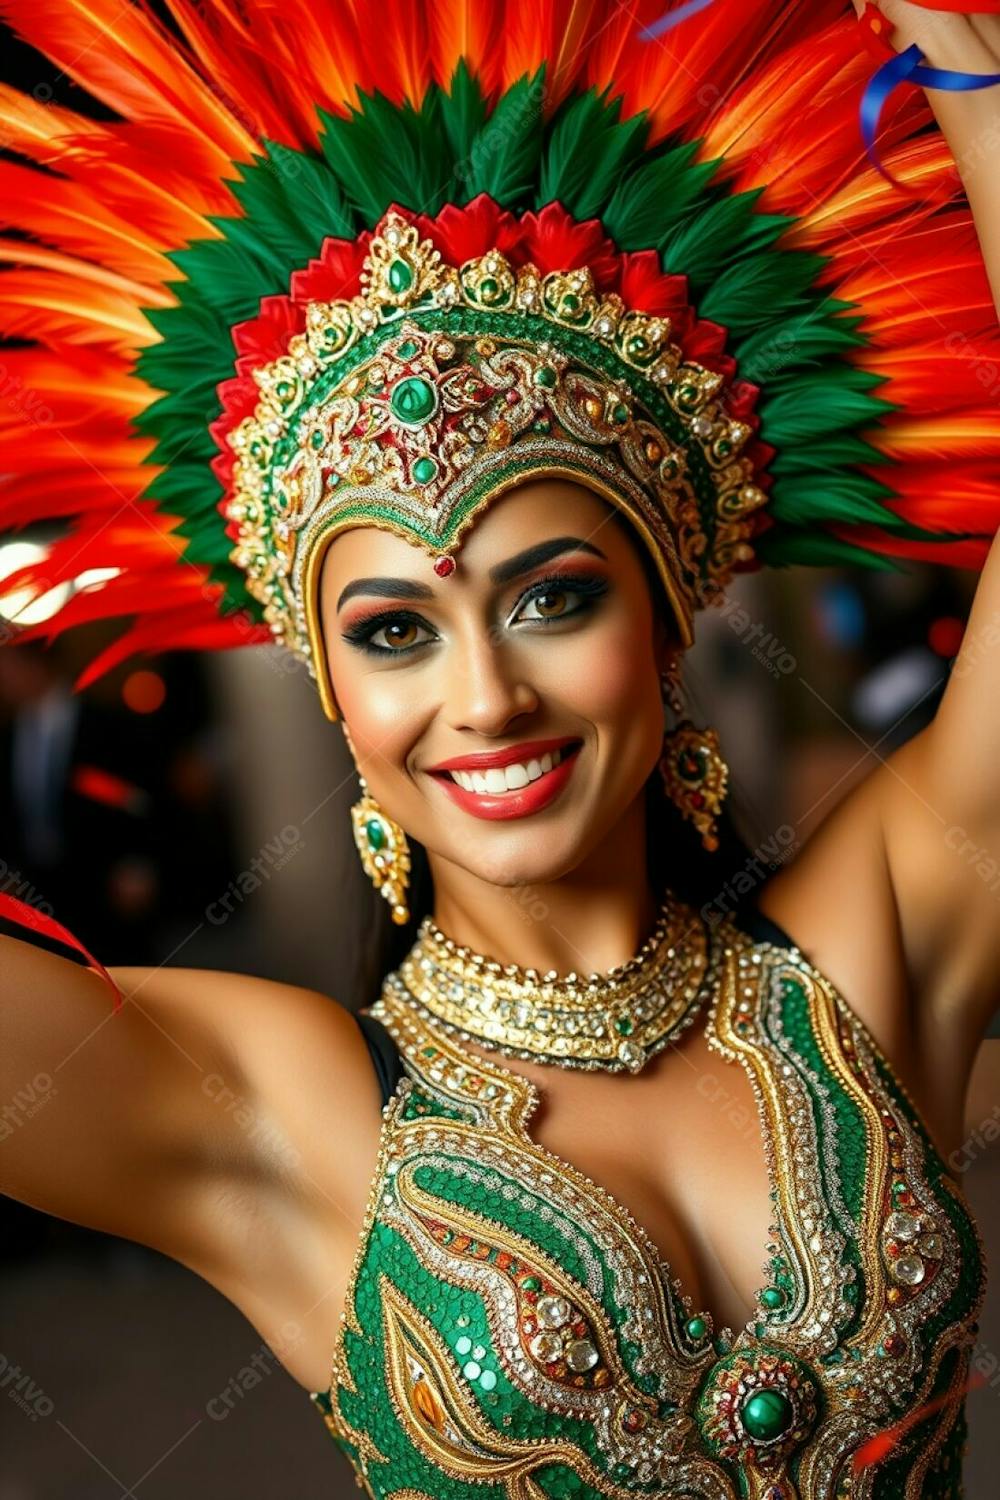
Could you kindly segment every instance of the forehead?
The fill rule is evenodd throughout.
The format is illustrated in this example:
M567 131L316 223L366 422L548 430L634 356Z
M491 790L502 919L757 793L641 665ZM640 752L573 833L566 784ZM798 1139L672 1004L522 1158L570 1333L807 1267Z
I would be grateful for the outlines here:
M489 567L546 537L570 534L587 540L613 560L627 545L619 527L613 524L616 508L585 487L562 479L541 479L522 484L489 502L473 523L457 551L458 569L449 581L486 581ZM415 544L378 527L364 526L341 532L330 545L324 562L322 584L324 592L352 577L375 572L418 578L437 584L430 555Z

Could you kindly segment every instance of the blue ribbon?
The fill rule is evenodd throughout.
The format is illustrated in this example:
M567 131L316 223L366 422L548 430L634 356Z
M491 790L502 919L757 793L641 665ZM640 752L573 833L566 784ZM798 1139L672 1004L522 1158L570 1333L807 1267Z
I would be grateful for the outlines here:
M914 43L902 52L887 60L869 81L860 104L860 124L867 155L878 171L890 181L895 181L881 164L875 149L875 140L883 109L894 90L905 82L946 91L971 91L1000 84L1000 74L974 74L925 66L920 48Z
M638 34L639 39L644 41L655 39L713 3L715 0L685 0L685 2L672 11L666 14L657 21L642 29Z

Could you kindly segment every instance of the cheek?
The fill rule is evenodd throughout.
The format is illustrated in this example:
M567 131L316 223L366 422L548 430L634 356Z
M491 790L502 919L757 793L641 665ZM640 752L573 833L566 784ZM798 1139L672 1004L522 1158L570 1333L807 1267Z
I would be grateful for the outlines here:
M655 716L660 715L658 678L651 644L635 618L624 612L615 612L602 623L602 628L582 636L573 666L571 696L580 712L597 724L610 727L645 716L648 710Z
M400 689L399 678L393 674L359 676L352 673L348 662L333 682L341 714L348 726L359 758L363 765L370 765L376 775L403 768L408 750L417 732L415 706L409 703L407 694Z

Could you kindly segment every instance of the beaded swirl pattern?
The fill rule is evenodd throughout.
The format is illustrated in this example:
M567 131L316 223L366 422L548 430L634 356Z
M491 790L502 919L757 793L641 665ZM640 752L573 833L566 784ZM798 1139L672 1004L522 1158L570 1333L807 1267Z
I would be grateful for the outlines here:
M683 1495L705 1500L959 1500L970 1357L985 1287L984 1249L974 1219L915 1108L865 1027L826 978L800 952L753 942L727 919L710 933L719 968L704 1033L709 1049L745 1070L755 1095L770 1180L773 1218L756 1303L743 1328L716 1331L710 1311L695 1304L640 1224L612 1194L534 1139L528 1125L542 1098L536 1086L512 1070L468 1051L388 981L373 1010L399 1046L407 1072L385 1110L379 1154L327 1390L312 1395L372 1500L470 1500L471 1495L507 1500L633 1500L652 1495ZM859 1463L871 1441L888 1432L897 1439Z

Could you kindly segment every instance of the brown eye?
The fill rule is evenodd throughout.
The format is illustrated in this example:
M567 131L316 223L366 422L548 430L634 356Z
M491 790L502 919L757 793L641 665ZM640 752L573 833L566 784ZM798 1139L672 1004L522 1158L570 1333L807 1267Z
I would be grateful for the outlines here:
M567 594L574 590L554 589L549 588L544 592L533 595L528 604L537 606L539 614L534 618L558 618L566 612L566 604Z
M412 620L403 622L391 623L383 626L386 640L393 646L404 648L414 643L412 633L418 628Z

